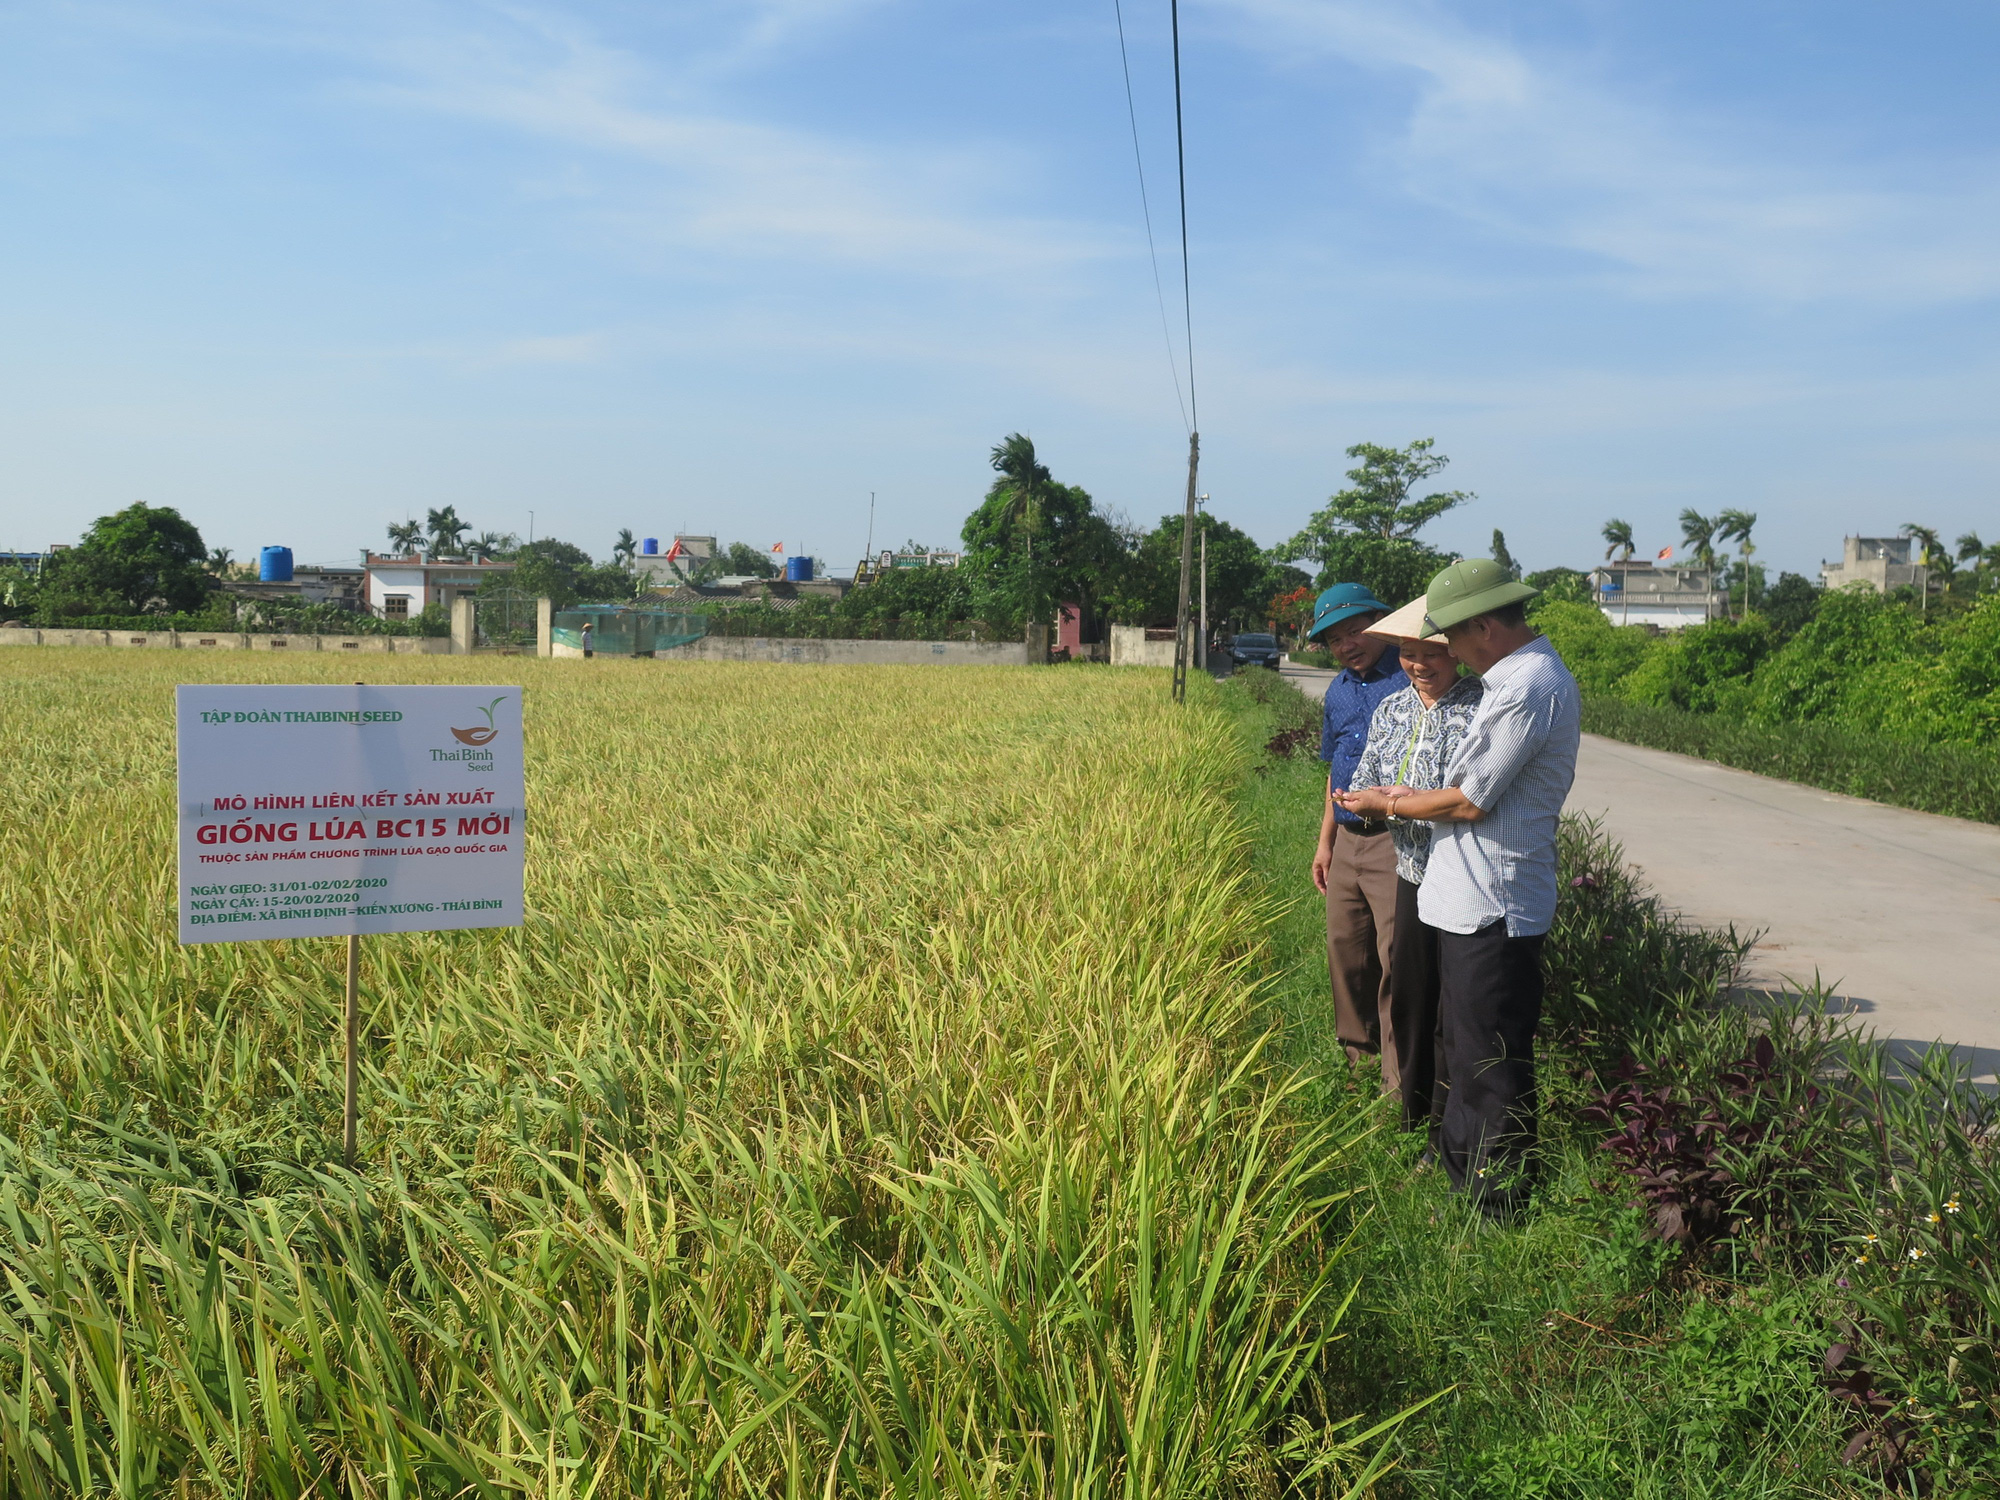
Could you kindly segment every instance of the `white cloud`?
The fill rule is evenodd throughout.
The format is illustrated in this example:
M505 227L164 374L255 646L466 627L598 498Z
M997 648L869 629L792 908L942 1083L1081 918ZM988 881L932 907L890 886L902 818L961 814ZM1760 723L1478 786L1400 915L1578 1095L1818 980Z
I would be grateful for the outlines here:
M1799 160L1800 146L1775 142L1758 124L1647 96L1643 87L1606 78L1601 64L1484 35L1434 5L1347 0L1211 0L1247 29L1244 39L1289 67L1307 55L1415 77L1415 97L1390 159L1409 193L1512 237L1601 257L1646 294L1726 293L1792 300L1852 298L1868 302L1931 303L1990 296L2000 289L2000 265L1989 252L2000 225L2000 194L1990 162L1937 187L1908 185L1938 181L1938 164Z
M482 19L416 22L411 12L377 13L385 27L357 27L344 44L370 71L346 85L354 98L485 123L592 154L615 181L601 185L606 211L626 231L689 247L761 258L806 256L948 277L1060 270L1110 253L1102 235L1073 225L985 211L976 201L997 183L1018 182L1025 170L1019 161L966 148L861 146L798 130L736 118L705 105L697 95L717 58L768 48L862 8L865 0L769 0L744 8L740 24L708 50L681 58L670 73L558 10L515 8Z

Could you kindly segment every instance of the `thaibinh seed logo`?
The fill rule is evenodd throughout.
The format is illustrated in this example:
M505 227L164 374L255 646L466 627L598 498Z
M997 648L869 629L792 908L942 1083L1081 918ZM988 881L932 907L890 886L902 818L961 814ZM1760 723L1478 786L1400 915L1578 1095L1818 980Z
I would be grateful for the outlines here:
M487 744L497 736L498 731L493 722L492 710L507 699L503 696L495 699L480 711L487 721L484 726L477 726L469 729L453 727L449 731L461 743L470 746L481 747Z
M494 709L509 700L504 695L495 699L479 711L487 723L467 728L449 726L449 732L458 743L458 747L447 749L434 748L429 751L432 762L462 762L468 771L479 772L492 771L495 753L485 748L500 733L493 719Z

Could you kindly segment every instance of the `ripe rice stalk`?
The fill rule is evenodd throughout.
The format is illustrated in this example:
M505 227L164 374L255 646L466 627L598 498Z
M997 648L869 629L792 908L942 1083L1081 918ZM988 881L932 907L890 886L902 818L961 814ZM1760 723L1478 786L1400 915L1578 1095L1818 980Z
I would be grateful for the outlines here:
M341 998L332 943L294 940L182 948L173 939L171 686L177 681L343 681L339 661L24 650L0 656L0 884L8 914L0 998L0 1488L11 1494L1189 1496L1360 1493L1382 1433L1358 1433L1324 1396L1352 1283L1325 1226L1363 1117L1314 1118L1264 1044L1259 984L1269 914L1244 880L1246 835L1230 800L1244 754L1212 703L1175 710L1151 674L384 658L373 666L399 682L525 682L531 807L528 920L522 929L370 938L364 946L363 1162L339 1169Z

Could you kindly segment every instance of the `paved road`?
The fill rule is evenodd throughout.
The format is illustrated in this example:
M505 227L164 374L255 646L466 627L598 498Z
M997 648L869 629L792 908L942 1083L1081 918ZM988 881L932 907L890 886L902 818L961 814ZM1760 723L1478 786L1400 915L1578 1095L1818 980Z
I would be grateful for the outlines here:
M1761 933L1744 980L1751 990L1783 991L1823 981L1841 1007L1902 1051L1942 1038L1960 1048L1979 1076L2000 1073L2000 828L1900 809L1774 780L1695 759L1586 735L1568 810L1598 817L1664 901L1693 921ZM1285 674L1316 697L1333 674L1288 668Z

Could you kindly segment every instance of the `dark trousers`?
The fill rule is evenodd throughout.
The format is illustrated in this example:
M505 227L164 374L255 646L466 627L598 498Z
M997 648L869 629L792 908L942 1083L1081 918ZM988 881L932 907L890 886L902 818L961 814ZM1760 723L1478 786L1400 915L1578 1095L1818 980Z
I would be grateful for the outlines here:
M1543 994L1542 937L1509 937L1501 920L1468 935L1437 931L1442 1072L1449 1082L1437 1143L1438 1153L1453 1183L1489 1213L1506 1213L1526 1205L1530 1154L1535 1144L1537 1103L1533 1050Z
M1391 1022L1398 1065L1404 1130L1430 1129L1436 1146L1437 1121L1442 1117L1446 1081L1440 1053L1440 1021L1437 931L1421 921L1418 910L1419 886L1398 877L1390 970Z

